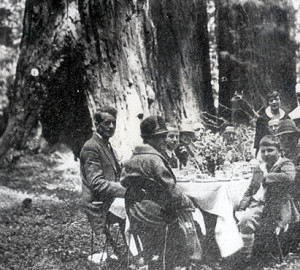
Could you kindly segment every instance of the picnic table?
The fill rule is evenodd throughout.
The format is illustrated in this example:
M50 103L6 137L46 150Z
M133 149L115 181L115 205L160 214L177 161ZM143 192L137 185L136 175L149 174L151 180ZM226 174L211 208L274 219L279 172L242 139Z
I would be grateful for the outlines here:
M231 255L238 251L242 246L242 242L234 216L234 210L238 205L243 195L250 183L250 178L246 179L243 177L229 179L207 178L198 179L198 181L188 181L185 179L179 177L177 184L181 189L194 203L198 208L217 216L217 220L214 232L216 241L222 257L226 257ZM126 217L124 199L117 198L111 206L110 211L116 215L125 219Z

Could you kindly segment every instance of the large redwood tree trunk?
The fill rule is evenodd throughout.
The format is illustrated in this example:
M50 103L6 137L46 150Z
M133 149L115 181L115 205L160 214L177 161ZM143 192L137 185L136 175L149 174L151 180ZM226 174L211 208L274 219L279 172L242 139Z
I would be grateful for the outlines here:
M65 62L68 57L71 43L73 48L77 47L76 42L80 29L76 29L71 25L79 22L79 15L75 8L75 2L69 1L68 6L66 1L55 1L51 2L47 1L30 0L26 2L23 23L23 32L21 44L21 52L19 57L13 89L9 94L10 105L9 108L9 118L8 125L4 134L0 139L0 157L3 157L7 150L13 147L26 147L28 137L34 128L37 126L43 112L43 109L48 96L52 94L51 85L55 85L54 78L62 76L59 69ZM57 120L60 124L60 115L56 115ZM38 70L38 74L32 72L32 70ZM69 14L69 9L74 12ZM59 98L55 102L60 103ZM61 87L61 91L65 90ZM64 106L68 106L67 102Z
M77 157L82 145L92 132L92 116L97 107L110 104L118 109L118 123L114 141L121 153L130 153L129 149L139 141L139 125L141 116L157 113L164 115L168 121L179 121L185 117L195 121L200 120L200 111L212 109L212 100L208 56L208 45L206 23L206 9L202 0L193 1L189 3L183 0L161 1L113 1L79 0L77 6L77 1L67 0L63 1L27 0L24 19L24 28L20 55L14 89L11 95L10 117L8 126L0 141L0 157L4 155L8 148L18 145L24 146L30 133L40 120L43 128L43 135L50 143L63 142L70 146ZM37 68L40 74L36 77L31 75L32 68Z

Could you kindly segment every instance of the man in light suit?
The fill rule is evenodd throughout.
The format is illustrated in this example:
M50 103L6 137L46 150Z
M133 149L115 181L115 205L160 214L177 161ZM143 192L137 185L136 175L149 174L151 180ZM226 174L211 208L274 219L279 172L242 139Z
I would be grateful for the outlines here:
M80 158L80 166L82 181L82 195L84 211L87 215L90 224L94 232L98 235L104 232L107 220L108 211L112 203L116 197L124 197L125 189L119 182L120 173L121 169L110 143L109 139L114 135L116 127L116 119L117 111L111 107L105 107L96 112L94 116L96 132L93 134L92 138L85 143L81 151Z

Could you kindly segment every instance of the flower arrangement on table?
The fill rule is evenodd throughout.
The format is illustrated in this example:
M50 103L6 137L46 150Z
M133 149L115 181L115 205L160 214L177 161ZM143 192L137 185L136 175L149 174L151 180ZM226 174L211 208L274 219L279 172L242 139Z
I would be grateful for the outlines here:
M227 126L223 132L213 132L209 129L203 127L195 131L195 137L193 143L197 152L195 156L196 156L197 162L202 165L201 171L204 173L208 173L213 176L216 170L222 170L224 163L228 163L240 162L244 161L249 162L253 157L252 153L253 147L254 130L243 125L237 126Z

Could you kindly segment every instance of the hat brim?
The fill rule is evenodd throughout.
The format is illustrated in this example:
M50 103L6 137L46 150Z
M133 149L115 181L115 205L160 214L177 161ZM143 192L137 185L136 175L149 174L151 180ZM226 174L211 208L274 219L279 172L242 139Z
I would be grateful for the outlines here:
M278 136L286 134L295 134L299 136L300 136L300 131L284 131L277 134L277 136Z
M181 130L180 133L185 133L194 134L196 132L194 131L189 131Z
M157 132L149 134L141 134L141 137L152 137L157 135L161 135L169 133L169 131L161 131Z

